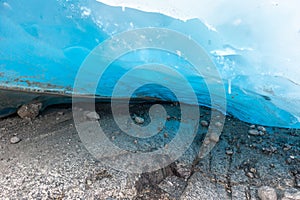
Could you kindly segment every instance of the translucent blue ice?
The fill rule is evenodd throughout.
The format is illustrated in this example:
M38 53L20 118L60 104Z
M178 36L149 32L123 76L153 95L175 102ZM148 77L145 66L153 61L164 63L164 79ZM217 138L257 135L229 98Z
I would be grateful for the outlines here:
M226 90L227 112L246 122L272 126L293 127L300 128L300 80L290 79L291 75L297 72L297 67L284 73L275 70L287 67L285 61L278 62L289 58L278 54L274 49L267 49L268 45L260 45L264 38L257 38L257 32L252 30L250 24L245 23L237 27L240 21L236 20L231 24L226 22L218 26L216 30L208 26L199 19L192 19L184 21L158 13L151 13L128 8L114 7L103 4L93 0L63 0L49 1L29 0L25 2L20 0L0 1L0 86L6 88L25 88L30 90L37 89L41 91L63 92L71 94L76 74L81 64L89 53L99 44L111 36L125 31L149 27L166 28L177 31L196 41L210 56L220 73ZM198 96L199 104L210 106L210 98L203 78L196 73L191 65L179 56L156 50L146 49L135 51L116 60L101 79L96 95L110 98L114 86L121 76L134 66L147 63L159 63L168 65L177 70L189 80ZM176 100L173 94L165 88L150 85L146 85L138 90L134 97L154 97L166 100ZM177 84L179 92L184 94L185 90L176 82L176 78L166 74L150 71L132 77L132 81L124 84L124 88L132 87L142 79L165 79L171 84ZM89 78L87 74L83 93L93 95L89 88ZM184 103L189 103L189 97L187 93ZM257 28L264 31L258 21ZM274 41L281 49L280 42ZM268 42L267 34L262 33ZM271 30L266 30L268 34ZM123 97L121 93L118 97Z

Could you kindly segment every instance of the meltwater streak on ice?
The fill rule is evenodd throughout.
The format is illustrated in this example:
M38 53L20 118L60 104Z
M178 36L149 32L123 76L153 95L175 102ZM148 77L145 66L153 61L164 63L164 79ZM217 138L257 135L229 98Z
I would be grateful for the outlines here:
M299 71L297 69L300 62L299 15L296 11L298 1L289 0L289 6L284 2L278 1L278 5L267 0L246 2L230 1L217 1L212 4L204 1L184 1L184 5L178 1L167 1L164 5L156 4L158 10L147 10L161 13L151 13L125 8L129 3L121 1L123 7L113 7L91 0L79 0L67 1L63 0L42 2L37 0L30 0L25 4L18 0L0 1L0 71L0 85L7 88L14 87L21 88L71 92L72 87L77 70L87 54L96 46L110 36L128 30L146 27L154 27L167 28L178 31L189 36L200 44L211 56L218 68L226 85L228 93L227 99L229 112L240 119L253 123L275 126L294 127L299 127L300 103ZM97 91L97 95L106 97L111 95L113 85L119 77L134 65L152 62L171 65L187 77L197 92L200 104L209 105L209 96L202 78L196 75L188 63L174 56L146 50L127 55L114 63L114 69L103 77L102 86ZM165 91L159 91L153 92L152 88L144 88L137 96L150 96L170 100L171 95L164 95ZM151 71L147 77L136 75L132 81L123 87L131 87L140 79L149 79L158 77L156 73ZM161 78L165 78L171 83L176 83L176 79L167 74L160 74ZM87 84L80 93L89 93L89 77L87 77ZM145 10L139 2L137 9ZM144 5L149 5L149 1L143 1ZM190 102L187 95L185 101ZM177 88L180 92L180 83ZM162 15L166 14L173 17ZM50 82L51 87L47 86Z

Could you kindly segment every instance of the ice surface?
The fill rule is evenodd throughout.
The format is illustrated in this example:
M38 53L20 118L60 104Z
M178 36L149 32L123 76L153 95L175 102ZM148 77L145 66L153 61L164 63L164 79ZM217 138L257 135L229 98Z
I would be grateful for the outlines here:
M194 40L204 48L216 65L220 73L226 88L228 112L242 120L249 122L273 126L294 127L300 127L300 15L298 11L300 4L297 0L283 1L256 0L252 1L225 0L218 0L213 2L201 0L174 1L104 0L67 0L47 1L29 0L25 2L18 0L0 1L0 86L8 88L22 88L71 92L78 69L85 58L96 46L113 35L129 30L148 27L166 28L180 32ZM177 56L160 51L146 49L133 52L116 60L101 79L97 93L101 96L111 96L114 86L122 75L137 65L148 63L159 63L167 65L178 71L189 80L198 95L199 103L205 105L210 105L210 98L203 78L194 71L192 66L183 59L179 58L180 50ZM124 89L137 86L141 80L166 79L166 85L178 85L176 92L185 95L185 91L174 76L155 71L145 71L132 77L132 81L124 84ZM140 89L135 95L156 97L167 100L175 100L174 95L165 88L149 85ZM93 93L89 89L89 76L87 75L83 93ZM185 102L189 103L189 97L186 93Z

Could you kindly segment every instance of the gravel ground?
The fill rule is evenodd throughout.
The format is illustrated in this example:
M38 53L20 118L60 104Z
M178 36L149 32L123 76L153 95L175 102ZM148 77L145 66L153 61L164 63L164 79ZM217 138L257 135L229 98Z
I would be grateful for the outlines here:
M16 115L11 116L0 120L0 199L160 199L266 199L300 199L300 130L253 126L229 116L226 117L226 123L219 141L213 150L195 166L192 165L207 130L206 124L210 122L210 110L201 107L201 118L198 133L195 140L188 150L174 163L158 171L140 174L131 174L113 169L96 160L85 148L75 128L71 106L67 105L47 107L35 119L23 119ZM169 104L164 105L170 117L161 133L153 140L136 140L123 134L116 126L112 117L109 104L97 104L97 112L99 116L99 121L105 128L107 136L120 146L131 151L149 151L159 148L172 140L180 122L180 116L177 105ZM137 116L136 122L148 124L150 120L147 114L150 104L133 104L130 109L134 121ZM86 116L97 119L97 116L86 111L83 104L77 107Z

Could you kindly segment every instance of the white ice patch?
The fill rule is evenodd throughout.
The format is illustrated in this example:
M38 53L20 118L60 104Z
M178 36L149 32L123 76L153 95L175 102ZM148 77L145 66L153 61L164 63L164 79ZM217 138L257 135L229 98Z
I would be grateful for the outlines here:
M5 2L3 2L3 6L8 9L11 9L11 5L10 7L9 3Z
M85 18L91 15L91 9L90 9L86 7L81 7L81 11L82 11L81 15L84 19Z

